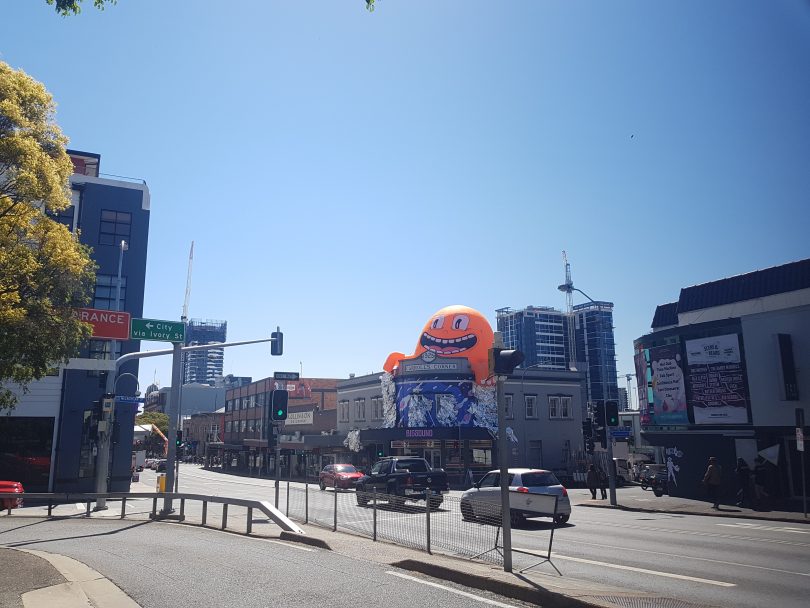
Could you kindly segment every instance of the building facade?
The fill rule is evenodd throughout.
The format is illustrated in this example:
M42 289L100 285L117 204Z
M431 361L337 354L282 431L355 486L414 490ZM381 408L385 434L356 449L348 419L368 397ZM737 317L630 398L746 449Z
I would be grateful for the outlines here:
M22 481L27 491L91 492L96 488L98 408L94 406L104 393L105 375L112 357L140 350L140 342L135 340L117 341L93 339L83 346L78 357L55 369L51 375L31 384L28 394L21 394L17 407L7 416L0 417L0 434L5 445L0 468L10 478ZM100 173L100 154L68 151L74 165L74 174L70 177L71 205L54 218L80 235L80 242L92 248L91 257L98 266L91 308L129 312L132 317L142 317L148 243L150 207L149 189L143 180L111 179ZM110 491L129 491L132 441L136 408L131 405L116 405L110 471ZM123 365L115 388L118 394L135 395L138 363L134 361ZM120 300L116 300L119 255L122 261ZM121 240L127 245L122 255Z
M679 301L658 306L653 321L652 332L634 341L638 393L643 437L661 450L677 481L672 490L677 496L700 497L704 492L700 482L709 456L716 456L724 470L723 493L728 501L736 491L733 473L738 457L754 467L759 456L767 478L766 490L772 501L788 509L801 503L801 470L795 432L798 409L806 418L810 413L810 308L810 259L681 289Z
M576 360L571 351L571 346L574 342L568 337L574 326L571 317L562 311L549 307L539 307L529 306L521 310L515 310L504 308L497 310L497 327L503 338L506 347L522 350L525 357L521 367L526 368L530 367L540 369L563 370L569 369L570 362Z
M577 361L582 363L586 372L587 394L589 403L604 400L618 400L618 386L616 368L615 345L613 323L613 304L609 302L590 302L572 307L575 320L575 329Z
M208 452L210 444L217 444L222 442L225 416L225 409L224 405L215 411L209 412L194 413L183 420L183 440L185 445L184 454L196 458L204 458Z
M224 358L224 348L213 348L207 350L191 351L184 353L184 370L183 384L195 383L214 385L223 374ZM226 342L227 332L227 321L191 319L186 323L186 346L197 345L203 345Z

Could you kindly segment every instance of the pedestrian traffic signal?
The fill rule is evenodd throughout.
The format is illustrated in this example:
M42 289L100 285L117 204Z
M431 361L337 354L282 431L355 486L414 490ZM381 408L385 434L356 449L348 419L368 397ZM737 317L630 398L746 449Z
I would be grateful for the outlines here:
M272 421L283 421L287 419L288 415L288 392L285 390L273 390L271 393L271 402L270 417Z
M619 425L618 402L614 400L609 400L605 402L605 418L606 426L611 427L615 427Z
M599 400L594 403L593 410L594 416L593 416L595 427L605 427L605 406L603 400Z
M588 438L586 442L586 446L588 453L593 453L595 449L595 443L593 439L594 438Z
M182 446L183 434L182 430L177 430L176 433L176 447L179 447L178 448Z
M603 427L595 429L594 439L598 440L602 448L607 449L607 428Z
M283 333L280 331L275 331L271 333L271 356L281 356L283 353Z

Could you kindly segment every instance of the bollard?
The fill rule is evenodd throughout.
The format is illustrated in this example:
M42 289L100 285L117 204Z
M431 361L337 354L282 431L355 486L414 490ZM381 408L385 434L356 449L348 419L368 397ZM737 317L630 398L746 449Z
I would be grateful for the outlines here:
M377 541L377 490L375 486L373 489L373 541Z
M125 518L126 508L126 497L123 497L122 500L120 519L124 519Z
M285 514L288 518L289 517L289 513L290 491L290 482L288 479L287 483L286 494L286 509Z
M52 504L50 500L48 503L48 511L47 516L50 517L52 516Z
M157 501L157 497L153 498L153 503L151 517L153 519L157 518L156 517L156 511Z
M179 516L181 521L185 520L184 519L184 515L185 499L181 497L180 510Z
M308 481L306 481L305 484L305 519L304 523L308 525Z
M89 518L91 515L91 501L88 500L86 506L86 512L85 517Z
M253 508L248 506L247 511L247 524L246 528L247 530L246 534L250 535L252 531L253 513Z
M206 525L207 517L207 501L203 501L202 506L202 521L201 525L204 526Z
M225 531L227 524L227 520L228 504L224 502L223 507L222 520L221 529Z
M337 531L337 515L338 493L336 487L334 490L334 502L333 525L333 531Z

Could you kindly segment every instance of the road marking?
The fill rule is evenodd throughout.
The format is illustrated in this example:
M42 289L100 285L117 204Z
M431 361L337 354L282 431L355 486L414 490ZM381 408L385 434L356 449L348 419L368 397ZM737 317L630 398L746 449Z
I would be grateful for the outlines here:
M685 555L666 553L658 551L645 550L619 546L570 540L564 542L603 548L614 549L618 549L622 551L631 551L670 557L700 561L757 569L799 576L810 577L810 573L804 573L740 563Z
M577 524L591 524L605 528L612 527L625 529L649 531L686 535L750 541L758 543L768 543L802 547L810 547L810 543L804 543L778 539L748 537L735 535L696 531L633 525L610 522L600 522L588 520L577 520Z
M514 605L508 604L485 598L436 583L393 571L386 571L386 573L397 577L440 589L452 593L487 604L504 608L515 608Z
M580 558L565 556L554 553L552 559L560 559L623 570L636 572L658 576L707 584L724 587L735 587L737 584L707 579L657 571L641 568Z
M804 534L810 534L810 530L780 526L769 526L758 524L738 522L736 523L718 523L717 526L733 527L747 529L770 531L786 532Z

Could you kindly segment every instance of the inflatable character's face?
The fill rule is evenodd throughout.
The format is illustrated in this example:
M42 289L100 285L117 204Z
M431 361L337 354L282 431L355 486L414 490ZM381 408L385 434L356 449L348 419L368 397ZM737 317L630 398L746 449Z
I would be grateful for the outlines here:
M468 307L456 305L442 308L429 320L423 329L415 354L420 354L428 350L439 356L453 356L462 354L470 359L470 364L477 354L486 359L494 337L490 324L480 312Z

